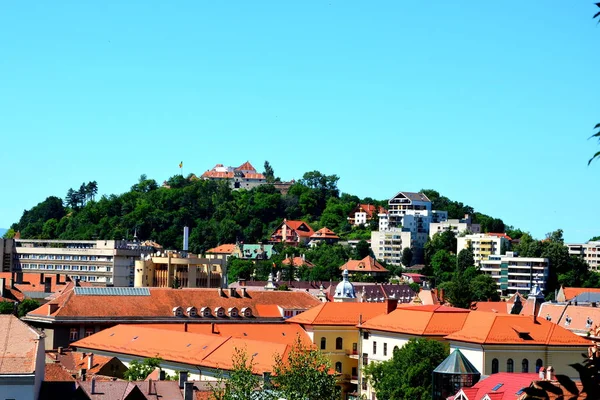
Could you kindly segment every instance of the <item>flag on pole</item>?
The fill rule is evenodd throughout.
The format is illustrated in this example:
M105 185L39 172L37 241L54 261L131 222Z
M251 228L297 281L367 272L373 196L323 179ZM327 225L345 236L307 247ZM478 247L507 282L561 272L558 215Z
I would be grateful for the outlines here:
M179 164L179 168L182 168L183 166L183 162L182 160Z

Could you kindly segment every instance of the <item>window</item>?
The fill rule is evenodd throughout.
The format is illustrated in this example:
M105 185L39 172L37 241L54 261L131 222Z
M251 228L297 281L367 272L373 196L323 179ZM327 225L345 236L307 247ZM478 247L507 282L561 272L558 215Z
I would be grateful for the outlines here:
M514 362L513 360L509 358L506 365L507 371L509 373L513 373L514 371Z
M367 366L369 362L368 359L368 355L367 353L363 353L363 366Z
M387 356L387 343L384 343L383 346L383 355L386 356Z
M72 342L78 340L79 334L78 329L76 328L71 328L70 331L69 336L69 340Z
M529 366L528 359L523 359L522 362L522 373L528 373L529 371Z
M335 369L337 373L341 373L342 371L342 363L340 362L336 362L335 367Z
M339 338L336 338L336 350L341 350L343 347L343 339L341 337L337 337Z
M373 350L372 352L374 356L376 353L377 348L377 344L374 340L373 345Z
M498 359L494 358L492 361L492 372L490 373L494 374L499 372L499 363Z
M543 365L543 361L541 359L537 359L536 361L536 365L535 372L538 373L539 373L539 371Z
M92 328L86 328L85 331L85 337L86 337L90 336L94 334L94 329Z
M320 344L320 348L321 350L325 350L326 348L326 339L327 338L323 337L322 336Z

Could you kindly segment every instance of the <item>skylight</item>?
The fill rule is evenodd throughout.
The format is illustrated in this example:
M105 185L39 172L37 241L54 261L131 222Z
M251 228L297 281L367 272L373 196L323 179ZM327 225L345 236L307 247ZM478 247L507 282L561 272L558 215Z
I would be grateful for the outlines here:
M492 391L496 391L502 387L503 385L503 383L500 383L496 385L492 388Z

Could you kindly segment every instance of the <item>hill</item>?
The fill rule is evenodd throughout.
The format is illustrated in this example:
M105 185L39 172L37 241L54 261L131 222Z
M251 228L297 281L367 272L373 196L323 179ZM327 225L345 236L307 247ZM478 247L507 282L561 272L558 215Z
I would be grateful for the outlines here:
M162 187L144 175L124 194L103 196L95 201L97 185L93 182L82 184L79 190L69 190L65 200L52 196L30 209L25 211L19 221L11 226L14 231L21 231L21 238L62 239L115 239L132 238L135 233L140 240L152 239L167 248L180 249L182 244L182 230L184 226L190 226L190 251L200 253L221 243L233 243L237 241L258 242L265 240L283 219L301 219L307 222L316 230L325 226L333 230L345 239L369 239L371 227L359 228L349 226L347 216L358 202L387 206L387 200L376 200L339 192L337 175L324 175L317 171L304 173L302 179L291 186L287 194L283 196L273 185L264 185L248 190L231 190L226 182L200 180L191 175L186 178L180 175L171 177ZM465 213L472 213L474 208L450 200L431 190L426 190L436 208L448 210L451 218L461 217ZM484 230L505 229L502 220L492 218L483 214L475 213L475 222L497 221L493 224L484 225Z

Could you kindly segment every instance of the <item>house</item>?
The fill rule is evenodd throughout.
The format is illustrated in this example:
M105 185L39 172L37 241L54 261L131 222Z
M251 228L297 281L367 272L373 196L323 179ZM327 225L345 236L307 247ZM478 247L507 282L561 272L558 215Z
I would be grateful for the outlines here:
M549 274L549 261L547 258L527 257L520 257L512 252L506 252L506 255L489 255L486 260L480 261L479 265L482 272L492 276L496 282L498 289L498 293L504 296L508 295L512 295L518 291L525 292L529 292L536 284L542 292L545 289Z
M600 241L590 241L586 243L570 244L566 244L569 249L569 254L580 258L584 260L588 265L589 269L597 272L600 265Z
M254 261L261 260L267 260L271 258L274 254L277 254L272 244L252 244L238 243L234 248L231 254L233 256L245 260L250 260Z
M0 396L4 399L27 400L31 399L38 400L41 385L44 379L45 367L44 353L45 349L44 335L24 323L12 315L0 315Z
M411 283L415 283L420 285L425 281L427 277L424 275L416 273L401 273L401 277L400 278L406 282Z
M235 190L240 189L245 189L249 190L253 188L267 183L264 175L256 170L249 161L248 161L238 167L226 167L222 164L218 164L210 170L208 170L201 175L201 179L212 180L225 180L229 182L231 188Z
M451 231L458 235L462 233L467 232L473 234L477 234L481 232L481 228L479 224L472 223L472 219L469 214L465 214L464 218L460 219L449 219L444 221L438 222L431 222L429 228L429 234L431 239L436 233L440 233L446 231Z
M226 261L232 256L236 248L236 244L223 244L216 247L207 250L205 254L206 258L211 259L222 259Z
M306 223L302 221L284 219L283 221L271 235L270 240L271 243L282 243L293 246L303 245L307 244L314 233L313 229Z
M309 246L313 247L319 245L320 243L333 244L337 243L341 239L334 232L326 227L320 229L316 232L310 237Z
M64 370L68 376L76 377L85 379L93 376L112 377L122 379L127 368L120 360L114 357L109 357L92 353L86 353L76 352L71 349L59 347L57 350L51 350L46 352L46 358L49 363L45 366L47 371L49 366L58 366ZM58 374L55 370L53 374Z
M370 276L374 278L383 278L389 276L389 271L379 263L376 259L369 255L365 257L361 260L348 260L346 263L339 267L340 270L348 270L349 275L352 276L359 274L362 274Z
M347 218L349 224L351 225L358 226L365 225L373 219L377 214L381 213L385 213L386 211L383 207L370 204L360 204L359 202L351 212Z
M579 375L568 365L581 362L581 353L587 354L591 341L578 336L562 327L542 318L517 315L508 315L489 312L471 311L461 329L445 337L446 341L450 342L450 350L459 349L484 376L501 372L521 372L526 373L532 371L538 372L543 365L550 365L571 377L575 378Z
M567 302L572 300L578 296L585 293L594 293L596 294L600 293L600 288L583 288L565 287L561 287L558 291L556 298L556 302Z
M20 302L27 298L36 300L40 303L45 303L50 296L61 293L65 290L72 287L76 284L83 287L92 285L88 282L74 282L68 275L36 273L8 272L0 272L0 298L9 301L16 301Z
M454 400L514 400L520 398L523 393L523 389L529 387L532 382L539 380L539 374L535 373L511 373L501 372L484 378L471 387L465 388L461 388L453 397Z
M210 324L214 322L241 322L256 323L281 322L285 319L321 303L309 293L297 291L253 291L243 288L239 291L233 288L228 289L116 288L91 287L87 288L75 287L36 309L30 312L23 319L33 326L44 330L49 348L67 347L71 343L117 324L164 323L182 324L186 322L190 324Z
M362 366L366 366L371 362L379 362L389 360L393 355L393 349L402 347L412 338L428 338L442 341L446 335L461 329L469 313L469 310L437 305L426 306L422 305L403 305L388 313L376 316L358 325L360 341L359 366L361 389L360 394L365 394L368 398L372 398L374 390L362 374Z
M340 375L339 384L342 389L342 396L358 391L359 345L360 340L357 325L379 315L391 312L396 309L398 302L392 298L380 303L332 302L323 303L286 321L291 324L298 324L304 328L314 344L330 359L331 364Z
M307 260L306 259L304 254L299 255L301 256L293 256L293 255L290 257L286 255L286 258L282 260L282 264L285 266L289 266L291 265L296 268L304 267L308 268L312 268L316 265L311 262Z

